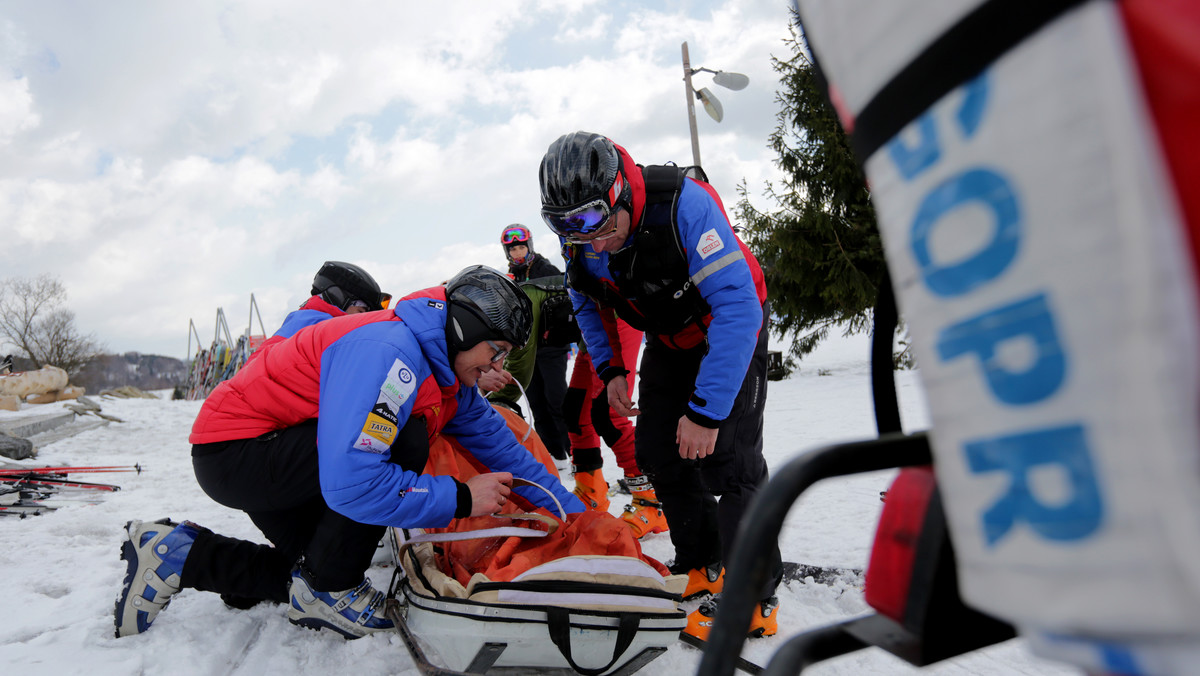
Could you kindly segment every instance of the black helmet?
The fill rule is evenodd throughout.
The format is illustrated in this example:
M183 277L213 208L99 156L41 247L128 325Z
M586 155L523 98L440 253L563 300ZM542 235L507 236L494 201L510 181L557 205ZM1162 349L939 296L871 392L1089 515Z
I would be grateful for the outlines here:
M610 139L598 134L580 131L563 135L551 144L542 160L539 175L543 207L564 209L580 205L588 201L603 197L610 208L622 202L628 207L630 189L627 181L620 181L617 194L610 194L617 185L618 176L621 172L621 161L618 151Z
M314 278L311 295L320 295L322 299L344 311L348 309L355 300L364 302L371 311L383 308L383 299L380 287L372 277L361 268L353 264L336 261L326 261Z
M451 356L458 352L468 350L484 340L502 340L510 343L515 347L521 347L528 341L532 327L532 304L527 295L507 276L487 266L475 265L463 270L445 284L448 303L448 317L446 335Z

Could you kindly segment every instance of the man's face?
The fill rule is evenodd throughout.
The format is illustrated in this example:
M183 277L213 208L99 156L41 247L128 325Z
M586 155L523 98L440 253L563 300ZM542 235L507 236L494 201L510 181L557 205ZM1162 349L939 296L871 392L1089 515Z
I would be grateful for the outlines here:
M503 368L504 358L492 362L497 352L485 341L477 344L469 350L461 351L455 355L453 363L453 371L460 382L465 387L474 387L481 375L495 369ZM515 347L507 341L492 341L500 350L508 351Z
M597 253L612 252L622 248L629 236L631 225L631 215L625 208L618 208L610 218L615 219L615 227L610 235L603 235L587 243Z
M509 259L515 264L519 265L523 264L528 253L528 246L521 244L517 244L509 247L508 250Z

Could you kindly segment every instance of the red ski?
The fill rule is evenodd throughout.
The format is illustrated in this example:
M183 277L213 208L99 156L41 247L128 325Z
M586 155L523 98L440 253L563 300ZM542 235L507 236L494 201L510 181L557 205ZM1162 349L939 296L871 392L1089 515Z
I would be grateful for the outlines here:
M80 473L109 472L134 472L141 473L144 469L138 464L130 466L69 466L47 467L14 467L10 466L0 467L0 476L35 474L57 474Z

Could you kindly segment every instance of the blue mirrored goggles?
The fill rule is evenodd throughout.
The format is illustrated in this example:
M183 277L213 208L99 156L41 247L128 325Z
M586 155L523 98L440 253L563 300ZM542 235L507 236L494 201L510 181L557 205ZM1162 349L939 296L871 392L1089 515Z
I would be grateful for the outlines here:
M548 208L542 208L542 217L552 231L559 236L570 239L582 238L586 239L599 233L608 221L612 213L610 206L602 199L597 199L565 211Z

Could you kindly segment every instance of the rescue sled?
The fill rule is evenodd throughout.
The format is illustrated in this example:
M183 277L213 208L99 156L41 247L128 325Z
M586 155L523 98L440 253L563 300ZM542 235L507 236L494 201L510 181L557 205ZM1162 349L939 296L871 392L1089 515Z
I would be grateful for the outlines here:
M686 577L664 577L644 560L622 556L567 556L536 565L510 581L496 583L477 573L466 586L439 568L434 542L498 536L546 537L547 531L512 526L475 532L426 534L419 530L390 529L389 536L397 566L390 588L386 616L394 622L419 670L428 675L473 674L583 674L587 676L618 676L635 673L676 643L680 632L686 625L686 614L680 607Z

